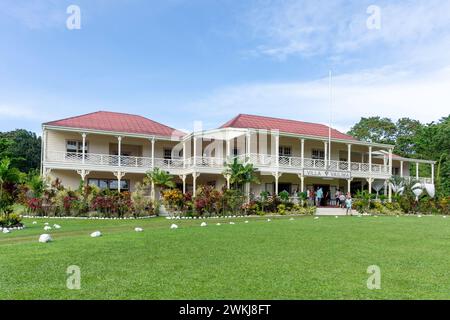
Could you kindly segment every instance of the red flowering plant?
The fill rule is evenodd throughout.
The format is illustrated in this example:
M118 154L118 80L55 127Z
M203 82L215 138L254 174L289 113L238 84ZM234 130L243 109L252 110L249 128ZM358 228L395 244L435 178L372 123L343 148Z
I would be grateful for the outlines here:
M195 208L197 212L201 215L210 215L217 214L221 211L223 199L222 193L214 188L213 186L201 186L197 192L194 202Z

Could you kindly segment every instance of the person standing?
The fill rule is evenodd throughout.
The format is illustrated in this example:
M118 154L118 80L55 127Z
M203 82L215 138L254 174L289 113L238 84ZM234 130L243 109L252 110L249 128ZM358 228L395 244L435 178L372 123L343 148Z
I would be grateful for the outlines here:
M351 215L352 209L352 199L350 193L349 194L348 192L347 197L345 201L346 211L346 215L348 215L349 211Z
M340 207L340 195L341 193L339 189L337 189L335 193L335 200L336 204L335 202L336 207Z
M321 187L318 187L316 194L316 199L318 208L320 205L321 207L321 204L323 196L323 191Z

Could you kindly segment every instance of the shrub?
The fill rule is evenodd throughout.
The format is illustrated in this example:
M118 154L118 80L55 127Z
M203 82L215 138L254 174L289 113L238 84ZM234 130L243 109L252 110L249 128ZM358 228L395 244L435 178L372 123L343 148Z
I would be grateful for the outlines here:
M15 214L11 214L7 215L4 215L0 216L0 227L17 227L22 226L21 222L22 218L19 215Z
M178 211L182 209L184 204L184 196L182 192L178 189L167 189L162 191L162 194L163 202L166 208L167 209L172 212Z
M283 190L283 191L279 193L279 198L282 200L280 201L287 202L289 201L289 193L285 190Z
M287 214L286 213L286 205L284 204L279 204L277 207L278 214L283 215Z
M223 195L217 190L212 186L201 186L198 190L195 199L195 208L198 214L202 215L206 214L210 215L214 214L218 214L223 206Z

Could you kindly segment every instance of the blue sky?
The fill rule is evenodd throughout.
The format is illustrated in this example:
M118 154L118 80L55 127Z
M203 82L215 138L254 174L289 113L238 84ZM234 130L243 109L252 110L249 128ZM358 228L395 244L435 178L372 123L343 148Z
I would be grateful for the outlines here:
M328 123L328 70L332 68L334 76L333 126L345 131L362 116L380 115L396 119L405 115L428 123L450 113L450 1L376 1L372 1L228 0L167 0L163 1L111 0L66 1L62 0L1 0L0 6L0 131L23 128L39 132L42 122L100 110L116 111L140 114L182 130L192 130L195 121L202 121L205 128L215 128L240 112L281 117L324 123ZM66 29L67 8L72 3L81 8L81 30ZM367 9L371 4L380 7L381 29L368 29L366 23L369 16Z

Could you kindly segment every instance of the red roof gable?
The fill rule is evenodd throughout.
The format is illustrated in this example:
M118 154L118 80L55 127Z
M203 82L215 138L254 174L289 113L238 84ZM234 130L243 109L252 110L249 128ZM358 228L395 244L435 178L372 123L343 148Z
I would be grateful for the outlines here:
M325 125L300 121L283 119L261 116L242 114L240 114L220 127L222 128L250 128L254 129L277 130L281 132L322 137L328 137L329 133L329 127ZM331 129L331 137L335 139L350 140L356 141L356 139L349 135L340 132L335 129Z
M96 112L64 119L45 123L44 125L96 130L105 131L109 131L126 133L155 135L168 137L173 136L180 137L185 135L185 133L159 123L141 116L121 113L102 111Z

